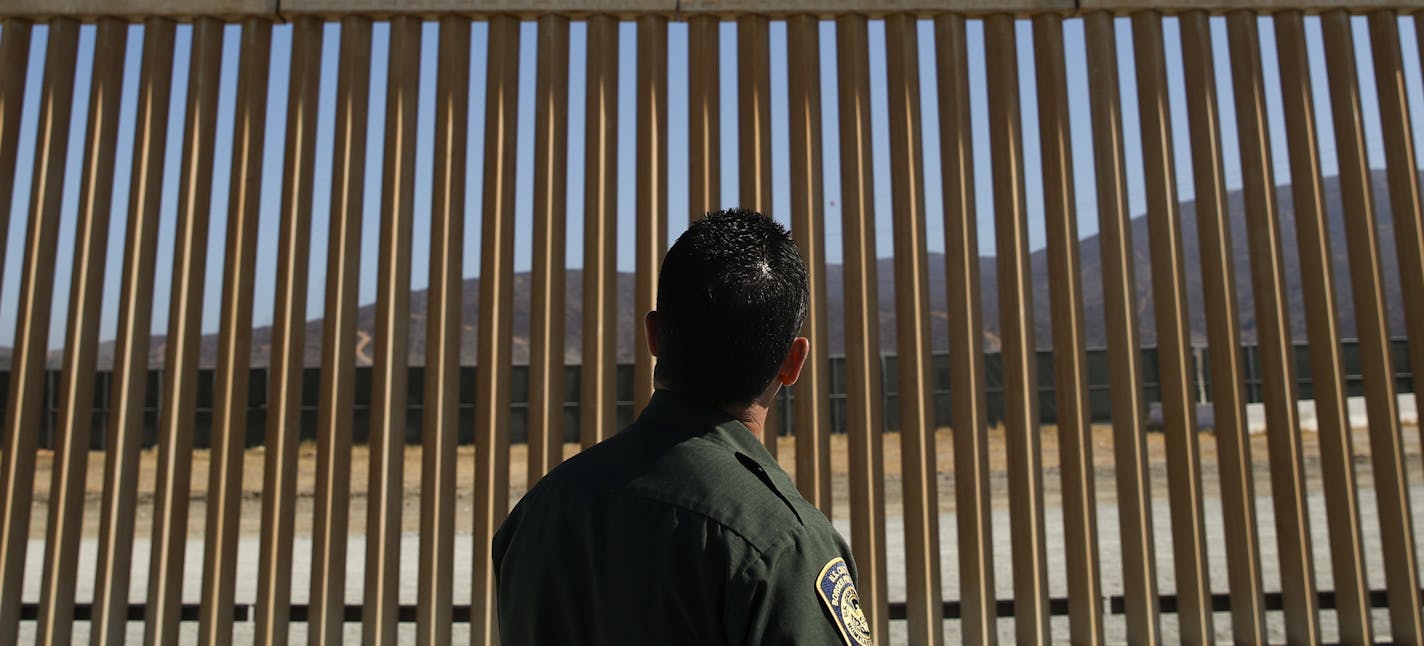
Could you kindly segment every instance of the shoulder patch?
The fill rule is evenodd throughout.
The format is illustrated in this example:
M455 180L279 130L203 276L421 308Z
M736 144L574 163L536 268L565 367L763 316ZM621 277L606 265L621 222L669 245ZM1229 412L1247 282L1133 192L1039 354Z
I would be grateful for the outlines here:
M848 567L843 558L837 557L828 562L818 575L816 583L817 591L830 613L846 643L850 646L870 646L872 642L869 623L861 607L860 600Z

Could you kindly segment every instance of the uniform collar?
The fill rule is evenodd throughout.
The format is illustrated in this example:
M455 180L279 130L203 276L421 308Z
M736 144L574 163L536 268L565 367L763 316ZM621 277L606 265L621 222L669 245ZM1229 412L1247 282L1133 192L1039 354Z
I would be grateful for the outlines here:
M700 435L735 452L742 453L768 468L778 464L755 434L744 424L722 409L684 394L664 389L657 389L638 419L651 421L669 431L693 435Z

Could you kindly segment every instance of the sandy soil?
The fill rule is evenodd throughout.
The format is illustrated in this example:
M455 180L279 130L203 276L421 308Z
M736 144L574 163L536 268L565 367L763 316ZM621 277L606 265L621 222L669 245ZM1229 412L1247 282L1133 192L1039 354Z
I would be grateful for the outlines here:
M262 487L265 450L259 447L245 451L243 473L242 532L255 534L260 526ZM1115 503L1112 427L1099 424L1091 429L1096 496L1100 504ZM413 532L419 525L420 480L423 454L420 446L408 446L404 452L403 485L405 496L403 527ZM316 444L304 443L300 450L298 481L298 533L310 533L312 520L308 510L315 492ZM44 537L53 472L53 452L41 451L37 457L31 536ZM1046 425L1040 434L1046 505L1057 505L1061 494L1058 428ZM953 512L953 430L941 428L935 433L936 463L940 481L938 504L942 512ZM356 446L352 455L352 487L351 532L364 532L365 499L370 479L369 450ZM197 450L193 456L190 531L203 532L211 451ZM995 506L1007 506L1007 463L1003 428L989 430L991 490ZM92 451L88 457L84 527L86 535L94 535L98 527L104 454ZM831 437L834 517L842 517L848 507L848 459L845 435ZM142 451L137 530L143 534L148 528L158 465L158 449ZM889 433L884 440L887 505L896 509L900 504L901 453L899 433ZM1217 437L1209 431L1198 434L1205 496L1219 497ZM474 446L460 446L457 459L458 507L461 512L471 510L474 493ZM1162 433L1148 433L1146 445L1154 495L1166 495L1166 453ZM1257 496L1270 494L1267 438L1263 433L1250 436ZM510 449L510 501L516 501L528 488L527 450L521 443ZM1418 428L1406 427L1403 433L1407 469L1413 482L1424 476ZM1319 449L1318 433L1302 433L1308 485L1312 489L1320 487L1318 463ZM1362 488L1370 483L1370 442L1366 430L1353 432L1356 462ZM795 439L782 437L778 453L783 466L794 476ZM470 531L472 515L458 512L457 531ZM565 457L578 451L577 443L564 446Z

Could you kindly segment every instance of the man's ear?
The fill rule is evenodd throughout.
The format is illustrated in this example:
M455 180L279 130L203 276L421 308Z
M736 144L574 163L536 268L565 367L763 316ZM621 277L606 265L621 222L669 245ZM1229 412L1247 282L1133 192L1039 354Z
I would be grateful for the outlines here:
M654 310L649 312L645 315L644 324L647 348L652 356L656 357L659 353L658 345L657 322L657 312Z
M810 348L810 341L805 337L797 337L793 341L790 349L778 371L777 378L783 386L793 385L799 378L800 373L809 354Z

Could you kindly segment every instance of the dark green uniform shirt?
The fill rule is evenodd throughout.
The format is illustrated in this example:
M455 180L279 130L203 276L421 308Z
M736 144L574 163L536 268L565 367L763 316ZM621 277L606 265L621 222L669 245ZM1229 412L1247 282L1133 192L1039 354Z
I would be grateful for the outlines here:
M868 626L854 588L855 569L847 544L824 515L800 496L790 478L746 427L724 412L667 391L658 391L637 421L622 432L560 465L528 492L496 534L493 545L501 638L506 645L541 644L869 644Z

